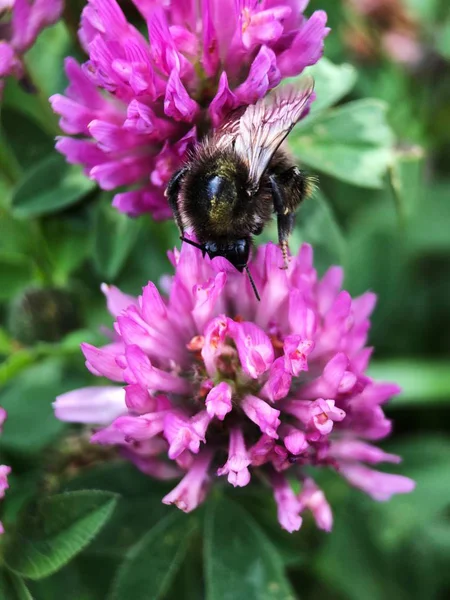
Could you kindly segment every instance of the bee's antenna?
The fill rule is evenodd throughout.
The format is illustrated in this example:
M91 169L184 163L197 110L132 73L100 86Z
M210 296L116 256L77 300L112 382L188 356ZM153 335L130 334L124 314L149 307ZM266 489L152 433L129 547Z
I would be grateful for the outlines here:
M259 294L256 287L255 283L247 265L244 266L246 267L244 267L250 282L255 295L257 300L260 301L261 301Z
M197 243L189 239L184 237L185 236L180 236L180 240L197 248L203 251L204 253L204 246Z

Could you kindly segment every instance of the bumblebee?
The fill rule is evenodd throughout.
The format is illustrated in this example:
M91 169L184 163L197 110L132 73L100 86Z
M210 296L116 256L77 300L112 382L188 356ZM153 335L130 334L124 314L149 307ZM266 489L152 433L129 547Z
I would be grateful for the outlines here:
M174 173L165 190L183 241L197 247L211 258L223 256L240 271L246 270L258 300L259 296L247 266L253 238L261 233L274 214L277 218L279 244L282 250L285 268L288 260L288 239L294 225L295 212L300 203L312 192L312 179L299 169L280 147L293 127L307 111L314 86L312 79L306 78L300 87L284 88L240 112L232 113L224 125L196 146L186 164ZM198 241L191 240L183 235L187 229L192 230Z

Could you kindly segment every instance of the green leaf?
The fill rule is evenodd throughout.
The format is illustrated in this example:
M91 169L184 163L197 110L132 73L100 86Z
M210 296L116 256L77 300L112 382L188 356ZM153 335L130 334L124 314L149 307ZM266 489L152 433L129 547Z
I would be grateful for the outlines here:
M450 522L441 518L434 523L427 526L425 534L432 546L438 549L440 555L444 557L447 561L450 557Z
M407 271L406 255L402 238L399 231L398 221L391 197L383 195L383 198L376 198L357 213L347 233L348 257L344 287L353 295L359 295L370 289L377 293L380 299L372 319L371 339L379 351L379 347L395 347L397 353L405 344L405 329L396 326L405 319L407 331L411 330L411 319L406 318L404 306L405 298L401 294L406 289L405 278ZM391 335L386 336L387 326ZM394 314L398 317L392 321Z
M49 360L26 370L0 392L0 404L8 411L8 418L4 426L4 430L0 440L0 447L8 450L22 453L33 454L43 448L55 439L66 426L56 419L51 404L57 395L74 387L74 380L70 381L65 377L60 362L53 360Z
M205 545L204 550L207 591L207 600L283 600L294 599L294 594L283 572L283 563L277 551L257 524L247 512L227 497L214 500L210 500L207 506L207 513L205 527Z
M23 87L19 81L12 77L7 78L2 101L2 109L9 108L20 111L21 114L25 115L50 135L54 136L60 133L57 123L57 117L55 113L51 114L52 110L47 95L46 97L28 93Z
M124 214L121 213L111 205L111 194L102 194L102 199L99 204L96 211L94 223L94 245L93 252L94 264L100 275L110 282L114 280L120 272L124 265L136 241L141 224L139 220L132 219Z
M450 494L450 441L442 435L427 436L422 433L407 440L386 444L386 450L402 456L402 463L395 470L413 479L416 483L416 487L413 493L395 496L389 503L374 505L374 514L379 516L378 521L383 523L383 527L377 530L377 534L382 542L388 547L395 547L412 536L416 537L427 531L430 524L434 523L448 509Z
M202 556L199 550L202 542L201 531L191 537L189 546L183 561L175 577L169 590L165 596L165 600L178 600L181 598L184 600L197 600L205 598L203 575L203 571Z
M425 2L422 0L406 0L405 4L419 21L431 22L435 22L439 15L439 9L442 3L441 0L428 0Z
M126 600L133 598L144 600L155 600L162 597L168 589L185 555L190 537L195 529L195 522L182 513L173 513L160 522L143 537L129 552L127 557L118 572L117 578L110 596L111 600Z
M306 242L311 244L314 248L314 259L315 265L320 274L331 265L344 265L346 262L346 242L342 231L334 215L330 205L322 193L316 191L313 196L303 203L298 211L297 224L293 236L294 242Z
M37 581L30 581L29 586L36 600L105 600L114 575L120 563L116 560L109 557L97 556L91 552L87 555L86 551L81 553L53 575Z
M380 188L383 184L383 177L392 159L393 136L386 120L387 105L379 100L367 99L352 102L333 110L327 111L296 126L288 139L295 156L301 163L354 185L369 188Z
M123 496L110 520L88 550L89 554L122 558L128 549L142 537L142 532L147 531L154 526L163 518L174 510L164 504L160 501L170 490L173 484L153 480L139 471L131 463L112 463L90 468L75 478L67 482L61 482L62 489L67 490L98 488L120 494Z
M389 169L389 179L400 220L404 223L406 219L416 212L422 189L423 172L422 172L424 153L422 149L418 147L414 147L408 150L395 152L394 159Z
M80 355L80 346L83 342L98 346L104 344L104 336L98 331L93 331L89 329L78 329L67 334L59 343L59 347L64 353Z
M13 297L28 285L32 279L33 275L33 267L29 258L19 254L0 253L0 300L8 299Z
M167 256L167 250L176 247L180 247L179 233L173 220L168 220L164 222L156 222L144 217L140 217L141 227L137 240L127 260L126 268L121 271L116 283L122 290L135 295L141 291L144 280L159 281L162 275L173 273L173 268Z
M0 570L0 598L3 600L33 600L33 598L24 582L20 577L13 573L5 570Z
M60 154L53 154L41 160L33 169L27 173L13 193L12 204L13 213L18 217L27 218L55 212L72 205L84 198L88 193L95 189L95 183L82 174L80 167L68 164Z
M55 572L69 561L91 542L110 517L116 505L117 497L109 492L91 491L80 491L48 497L39 505L36 511L29 511L19 527L19 531L11 545L6 548L5 561L9 568L20 575L33 579L40 579Z
M57 92L62 92L66 86L67 80L63 67L64 57L80 55L62 18L58 23L43 30L24 57L26 75L25 79L28 83L28 87L33 88L33 93L27 93L15 82L7 86L5 97L5 106L16 108L22 112L26 113L53 135L58 134L58 116L53 112L48 100L49 96Z
M450 239L448 223L450 222L450 204L449 200L450 190L450 180L446 180L441 182L432 182L427 185L426 194L422 195L420 205L416 213L411 220L407 231L410 243L414 252L421 256L424 253L448 252L450 248Z
M395 381L402 389L402 393L391 400L389 407L398 408L414 406L422 406L426 408L432 405L441 404L450 404L450 362L435 362L424 360L412 359L399 359L384 361L375 361L370 365L368 373L370 377L380 380Z
M441 26L437 33L437 39L436 46L438 51L441 55L447 59L450 59L450 18L448 18L446 22Z
M70 275L80 267L83 262L91 252L91 248L87 240L86 230L89 225L87 220L79 219L63 219L56 217L48 219L43 224L43 234L47 242L48 250L52 266L52 281L57 285L65 285L69 279Z
M277 518L276 504L272 495L268 494L265 485L255 482L250 486L233 490L232 495L233 499L245 508L244 509L250 513L276 548L285 566L293 568L306 563L308 559L308 543L304 535L294 535L281 528ZM305 519L302 528L302 532L307 524Z
M36 362L38 357L33 349L23 348L9 355L0 365L0 385L2 386L8 383L22 371ZM0 393L0 401L2 397Z
M1 208L9 205L9 201L11 186L21 177L21 169L7 141L3 130L0 127L0 169L1 183L0 188L1 192L0 203Z
M90 247L86 242L86 234L78 233L70 233L65 237L57 240L51 239L52 245L51 249L53 258L53 280L56 285L65 285L68 281L70 275L80 267L89 254Z
M36 124L34 120L15 109L6 107L2 110L1 115L2 126L10 147L21 167L25 169L30 167L52 152L54 152L54 141L52 137Z
M24 508L32 502L41 489L43 473L39 469L39 465L35 470L28 462L28 466L32 468L26 472L20 472L18 475L14 467L8 477L8 481L9 487L7 496L8 502L2 504L2 518L1 520L4 525L7 532L16 527L17 521Z
M33 238L33 229L29 222L25 222L21 220L13 219L11 215L8 212L0 210L0 253L2 256L7 254L18 255L26 255L30 253L31 249L30 238Z
M66 24L62 19L59 22L52 26L43 30L25 57L28 70L31 74L34 83L44 97L48 98L52 94L63 91L66 87L67 79L63 67L63 63L66 56L70 55L79 54L74 44Z
M395 567L398 579L397 583L401 588L406 600L423 600L424 598L437 600L442 597L441 591L448 588L445 581L449 574L445 565L448 565L448 558L441 557L431 545L426 537L419 534L411 536L400 546L398 550L390 555L391 562ZM443 561L439 566L439 559Z
M12 352L13 350L13 341L11 337L7 331L2 327L0 327L0 355L6 355Z
M335 65L325 57L305 72L314 77L316 98L311 107L311 116L334 105L351 91L355 84L357 77L357 71L352 65L348 64Z
M365 512L363 508L365 502L359 502L356 498L357 493L349 490L347 496L338 503L333 505L334 521L333 531L324 541L319 551L313 558L313 575L329 587L329 593L335 594L340 593L340 597L350 600L383 600L387 598L406 599L396 579L393 567L389 562L388 558L377 546L369 526L369 511ZM327 597L326 592L322 597Z
M169 492L174 483L170 482L164 482L155 480L145 475L134 467L131 463L127 462L119 463L113 462L95 466L85 471L82 471L78 476L63 484L66 489L73 490L79 490L85 488L99 488L128 497L126 499L146 497L153 494L158 495L160 498ZM162 507L169 512L173 509L164 506Z

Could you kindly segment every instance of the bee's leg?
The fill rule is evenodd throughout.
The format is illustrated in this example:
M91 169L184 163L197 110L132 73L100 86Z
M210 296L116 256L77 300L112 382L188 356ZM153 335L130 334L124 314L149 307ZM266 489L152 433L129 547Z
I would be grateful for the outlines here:
M182 222L181 215L178 203L179 199L179 193L182 180L187 171L187 167L184 167L175 172L175 173L170 180L165 191L165 195L168 199L169 204L174 214L175 220L179 229L181 235L183 236L184 230Z
M271 184L274 209L277 216L278 236L279 244L282 251L284 264L284 268L288 268L288 239L293 229L295 220L295 214L291 209L287 202L283 187L280 183L279 178L274 175L270 175L269 179ZM283 173L281 177L284 179L285 174Z

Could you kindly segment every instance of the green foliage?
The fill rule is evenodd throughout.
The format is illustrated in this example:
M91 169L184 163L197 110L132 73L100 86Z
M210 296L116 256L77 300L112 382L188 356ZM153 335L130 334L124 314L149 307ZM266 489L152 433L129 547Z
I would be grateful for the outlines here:
M130 549L124 562L120 568L110 598L112 600L125 600L129 598L155 599L160 598L164 595L182 562L196 523L190 518L179 513L168 516L148 532L143 539Z
M314 78L314 90L317 97L312 105L310 114L313 115L331 107L347 95L353 88L357 79L357 70L350 64L335 65L324 56L318 63L307 70L308 74ZM295 84L295 78L286 81Z
M54 419L51 402L54 397L65 389L71 388L64 384L62 366L59 362L51 361L33 367L21 373L21 377L14 380L2 390L0 397L0 403L7 411L9 417L0 440L0 447L15 451L33 454L41 449L54 440L63 429L64 425Z
M402 388L402 394L392 400L390 406L397 408L412 406L432 406L436 404L450 404L450 398L449 392L450 386L450 370L447 362L408 360L397 360L374 361L369 368L369 375L375 379L393 381L397 382Z
M294 234L296 240L298 236L300 242L305 242L309 243L313 246L316 265L320 273L324 272L329 265L338 264L345 265L346 259L346 243L344 235L333 213L333 209L322 193L317 191L309 201L304 203L299 212L299 224Z
M24 177L13 193L12 202L13 215L21 218L45 215L66 208L81 200L90 192L95 189L95 184L82 174L80 167L69 165L61 155L57 154L52 155L39 161Z
M450 241L448 233L448 225L450 218L450 202L448 202L450 182L449 180L437 181L427 186L426 194L423 194L420 199L420 205L414 215L410 227L408 231L408 235L412 251L418 255L431 254L435 255L444 254L450 249Z
M18 293L27 286L33 275L33 268L31 263L25 256L11 254L0 254L0 300L6 299Z
M400 220L403 221L417 212L417 206L422 193L423 159L423 152L419 147L415 147L404 151L397 151L390 166L389 177Z
M370 188L380 188L383 184L383 177L392 159L393 136L386 122L387 105L379 101L365 99L356 101L307 119L293 130L290 140L290 144L296 159L308 166L354 185Z
M1 111L1 122L5 138L8 141L9 147L21 168L25 170L37 163L44 157L54 153L54 140L42 127L31 118L15 109L6 107Z
M129 254L135 244L141 225L139 220L130 218L114 209L111 205L112 194L103 194L99 201L94 220L93 231L94 240L93 251L94 263L99 275L109 282L114 281L122 269Z
M250 515L227 497L209 501L205 527L205 570L208 600L271 600L295 598L283 571L283 562L276 549Z
M13 78L5 83L0 120L0 405L9 412L0 441L0 463L14 467L0 512L6 530L0 541L0 600L112 600L149 598L199 600L292 598L346 600L440 600L450 593L449 447L450 365L450 181L449 177L450 119L450 16L446 0L405 0L418 24L418 40L424 44L424 61L411 69L384 55L366 60L349 50L347 29L351 16L348 1L311 0L308 10L326 9L332 30L325 43L326 58L307 70L314 78L317 97L307 118L295 127L287 141L300 166L317 178L317 191L300 207L290 245L294 253L303 241L314 245L315 263L321 275L332 263L345 265L345 287L355 296L371 288L378 296L369 342L376 348L369 375L376 379L398 382L404 390L386 408L396 427L385 448L404 457L397 471L417 480L416 491L379 505L350 487L336 474L321 471L317 477L334 511L333 533L318 532L307 513L300 532L291 535L279 528L274 500L264 484L254 481L246 489L216 488L204 507L187 516L160 502L175 483L155 481L124 461L107 459L92 446L92 455L72 442L86 439L90 431L56 421L51 404L56 396L68 390L97 383L84 368L79 343L107 344L98 327L112 323L99 288L103 280L137 296L143 285L173 271L165 252L180 243L173 222L156 223L147 218L129 219L111 207L112 194L99 191L78 166L69 165L54 149L54 139L61 134L47 96L64 91L66 83L62 60L69 55L83 59L74 27L85 1L66 2L65 20L44 31L26 57L27 72L37 91L30 94ZM74 298L79 317L76 330L51 343L20 335L11 316L24 291L56 289ZM278 239L275 222L255 242ZM136 12L128 1L120 3L134 20Z
M142 536L144 531L151 530L162 519L168 516L174 510L161 503L161 498L169 491L171 486L163 483L154 481L136 470L132 464L114 463L93 468L63 485L62 490L79 490L97 488L117 494L121 496L113 515L104 528L91 545L90 551L98 556L111 557L122 559L128 551Z
M47 498L28 514L20 525L16 539L6 548L5 561L8 567L15 573L31 579L40 579L53 573L79 553L95 536L112 514L117 500L112 493L91 490L63 494Z
M0 598L7 600L34 600L28 589L24 581L20 577L13 573L5 570L0 570Z

